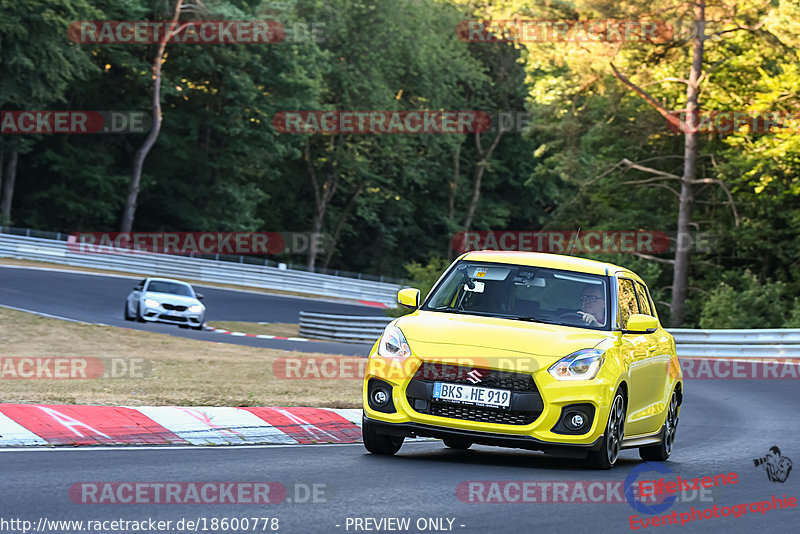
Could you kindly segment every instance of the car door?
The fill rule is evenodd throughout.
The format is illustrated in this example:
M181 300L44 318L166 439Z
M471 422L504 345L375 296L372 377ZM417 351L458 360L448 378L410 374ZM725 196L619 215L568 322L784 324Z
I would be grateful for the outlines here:
M650 339L647 351L646 376L647 390L649 394L648 405L652 407L656 414L661 414L666 407L670 392L669 376L668 369L671 359L671 344L665 330L660 326L655 332L645 335ZM637 280L635 286L640 312L657 318L649 292L644 284ZM656 427L652 431L658 430L660 426L657 415L652 423Z
M652 394L648 390L650 382L648 361L652 340L648 334L640 334L626 333L628 318L632 315L640 312L639 305L635 289L635 281L620 274L617 278L617 309L619 325L623 332L621 336L621 349L623 358L628 368L629 383L628 400L625 435L629 436L643 434L650 431L651 405Z

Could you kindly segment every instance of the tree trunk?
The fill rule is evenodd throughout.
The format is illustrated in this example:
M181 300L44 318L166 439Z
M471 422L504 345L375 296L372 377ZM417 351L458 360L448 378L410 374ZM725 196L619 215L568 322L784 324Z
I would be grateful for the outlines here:
M455 198L458 188L458 184L460 176L460 157L463 140L459 142L453 155L453 173L452 177L449 181L448 200L448 222L452 228L455 228ZM447 255L448 261L452 261L453 257L453 253L452 238L447 241Z
M15 183L17 169L18 155L18 146L13 146L5 173L3 185L2 198L2 203L0 207L0 225L6 226L11 224L11 212Z
M670 324L674 327L680 326L684 323L685 311L684 306L688 290L688 281L690 264L689 247L683 243L689 231L692 215L692 207L694 198L693 185L697 172L697 147L698 143L697 124L699 113L699 84L703 66L705 31L705 0L701 0L694 6L695 24L692 65L687 87L687 100L686 115L691 125L685 132L684 159L684 170L681 180L676 248L675 252L672 291L670 309Z
M473 193L467 212L464 223L464 231L469 232L480 197L482 178L491 156L504 132L502 126L498 124L498 131L489 149L484 152L481 147L480 138L480 133L475 133L475 138L477 150L479 158L473 176Z
M314 202L314 214L312 220L312 235L321 233L324 223L324 218L329 204L336 190L338 183L338 170L334 168L328 168L325 179L320 190L315 167L311 156L310 143L307 139L304 149L304 156L306 161L313 192ZM316 263L317 252L314 247L309 246L307 261L307 270L314 272ZM331 139L331 145L333 145L333 139Z
M359 183L359 184L340 215L335 226L334 232L331 238L330 242L326 243L327 247L327 250L325 258L323 262L323 269L327 269L330 261L335 250L344 223L355 204L357 199L361 194L366 183L366 178Z
M142 173L144 162L149 152L155 143L159 134L162 122L162 116L160 98L161 78L161 68L167 43L170 38L179 30L168 31L164 38L159 44L158 50L153 63L153 73L154 86L152 103L153 115L153 125L145 141L135 154L133 169L120 229L123 232L130 232L132 229L136 211ZM171 23L177 23L183 0L177 0Z

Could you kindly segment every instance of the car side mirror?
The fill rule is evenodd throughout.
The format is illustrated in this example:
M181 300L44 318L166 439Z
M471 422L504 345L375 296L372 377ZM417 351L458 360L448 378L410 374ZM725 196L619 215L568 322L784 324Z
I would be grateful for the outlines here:
M647 334L655 332L658 328L658 320L656 317L644 314L634 314L629 317L627 327L623 332L627 334Z
M420 293L419 289L413 288L406 288L399 291L397 298L399 303L403 306L410 308L418 308L420 304Z
M196 298L199 300L203 300L204 296L204 295L200 293L196 293Z

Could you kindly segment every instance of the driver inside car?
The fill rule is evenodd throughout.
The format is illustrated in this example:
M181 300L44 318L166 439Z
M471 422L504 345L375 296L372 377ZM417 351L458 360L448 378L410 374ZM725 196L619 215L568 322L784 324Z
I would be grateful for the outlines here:
M581 304L581 309L577 312L581 317L584 322L591 326L603 326L605 323L605 297L602 285L587 285L580 298Z

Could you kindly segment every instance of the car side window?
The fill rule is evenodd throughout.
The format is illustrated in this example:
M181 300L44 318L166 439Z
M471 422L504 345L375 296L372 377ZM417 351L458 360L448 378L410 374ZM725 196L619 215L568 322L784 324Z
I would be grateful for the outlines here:
M623 330L626 329L629 317L634 314L639 313L636 295L633 282L628 279L618 279L618 311L620 326Z
M640 282L636 282L635 286L640 312L641 313L653 316L654 314L650 308L649 303L647 291L644 285Z

